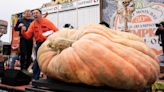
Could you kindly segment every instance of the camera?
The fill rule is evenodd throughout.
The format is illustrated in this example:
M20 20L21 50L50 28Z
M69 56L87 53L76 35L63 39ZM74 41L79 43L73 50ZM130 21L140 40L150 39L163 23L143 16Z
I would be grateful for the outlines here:
M155 23L156 27L160 27L160 24L156 24Z
M155 23L156 27L160 27L162 25L164 28L164 21L161 22L157 24L156 25Z

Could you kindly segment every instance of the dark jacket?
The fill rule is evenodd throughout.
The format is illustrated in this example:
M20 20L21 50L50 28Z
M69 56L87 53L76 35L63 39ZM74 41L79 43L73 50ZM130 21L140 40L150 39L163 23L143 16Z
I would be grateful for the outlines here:
M157 29L157 32L156 30L155 35L158 35L159 37L159 42L162 42L160 45L164 44L164 30L161 30Z
M14 29L16 30L14 31L19 31L20 38L21 36L22 38L21 29L22 28L18 27L20 23L22 23L26 26L27 30L29 26L33 20L31 19L26 19L22 18L18 20Z

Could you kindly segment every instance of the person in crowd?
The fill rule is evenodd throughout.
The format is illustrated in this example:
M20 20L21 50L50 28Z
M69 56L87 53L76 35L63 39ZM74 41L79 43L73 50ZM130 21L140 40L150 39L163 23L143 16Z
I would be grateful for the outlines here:
M20 47L19 45L20 49L20 56L21 70L27 70L28 67L32 61L31 62L31 57L33 45L33 40L32 38L28 39L25 38L21 33L21 29L24 25L28 30L28 28L32 21L33 21L32 16L31 10L28 9L26 10L22 13L22 18L20 18L17 22L15 27L15 31L19 31L20 35L19 33L20 39Z
M37 9L35 9L31 12L33 13L34 20L30 25L27 31L25 30L27 29L26 26L23 26L21 30L22 30L22 35L24 35L26 39L30 39L34 36L36 43L35 53L36 51L37 52L39 47L40 47L42 43L46 40L49 35L42 35L45 33L49 31L54 31L54 32L58 31L58 29L52 22L47 19L42 17L42 13L41 10ZM39 79L40 71L37 59L34 61L33 68L33 80L37 80ZM36 57L37 57L37 53L36 52Z
M98 24L100 24L105 26L109 28L110 28L109 24L104 21L103 21Z
M67 28L72 29L74 28L72 25L67 23L67 24L64 25L63 28Z
M158 27L155 33L155 35L158 35L159 37L159 43L161 47L162 45L163 54L164 52L164 21L162 22L161 22L158 24L156 24L156 27Z
M19 67L20 69L20 52L18 51L11 53L12 60L10 64L10 69L16 69L14 68ZM19 68L17 68L17 69L18 69Z

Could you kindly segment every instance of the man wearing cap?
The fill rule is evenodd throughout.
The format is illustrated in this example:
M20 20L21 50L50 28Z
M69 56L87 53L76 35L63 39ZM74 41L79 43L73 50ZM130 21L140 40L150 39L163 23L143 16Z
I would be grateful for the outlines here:
M159 41L162 42L158 44L160 44L161 47L162 45L163 54L164 52L164 21L162 22L161 22L158 24L156 24L156 28L157 26L158 28L155 34L156 35L160 36L159 37Z

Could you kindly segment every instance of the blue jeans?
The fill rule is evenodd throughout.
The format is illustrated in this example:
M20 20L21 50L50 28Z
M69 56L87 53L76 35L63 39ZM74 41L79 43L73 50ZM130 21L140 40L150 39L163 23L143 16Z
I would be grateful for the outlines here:
M40 68L39 67L37 58L36 58L34 62L33 67L33 74L32 78L35 80L39 80L40 72ZM36 57L37 57L37 52L39 48L43 42L36 42L35 53L36 51Z
M31 57L32 53L33 43L32 39L28 40L23 37L21 37L20 40L20 56L21 70L25 69L26 70L27 70L32 61L31 62Z
M10 68L13 69L14 69L14 67L16 60L20 60L19 57L20 56L16 56L12 58L12 63L11 61Z

